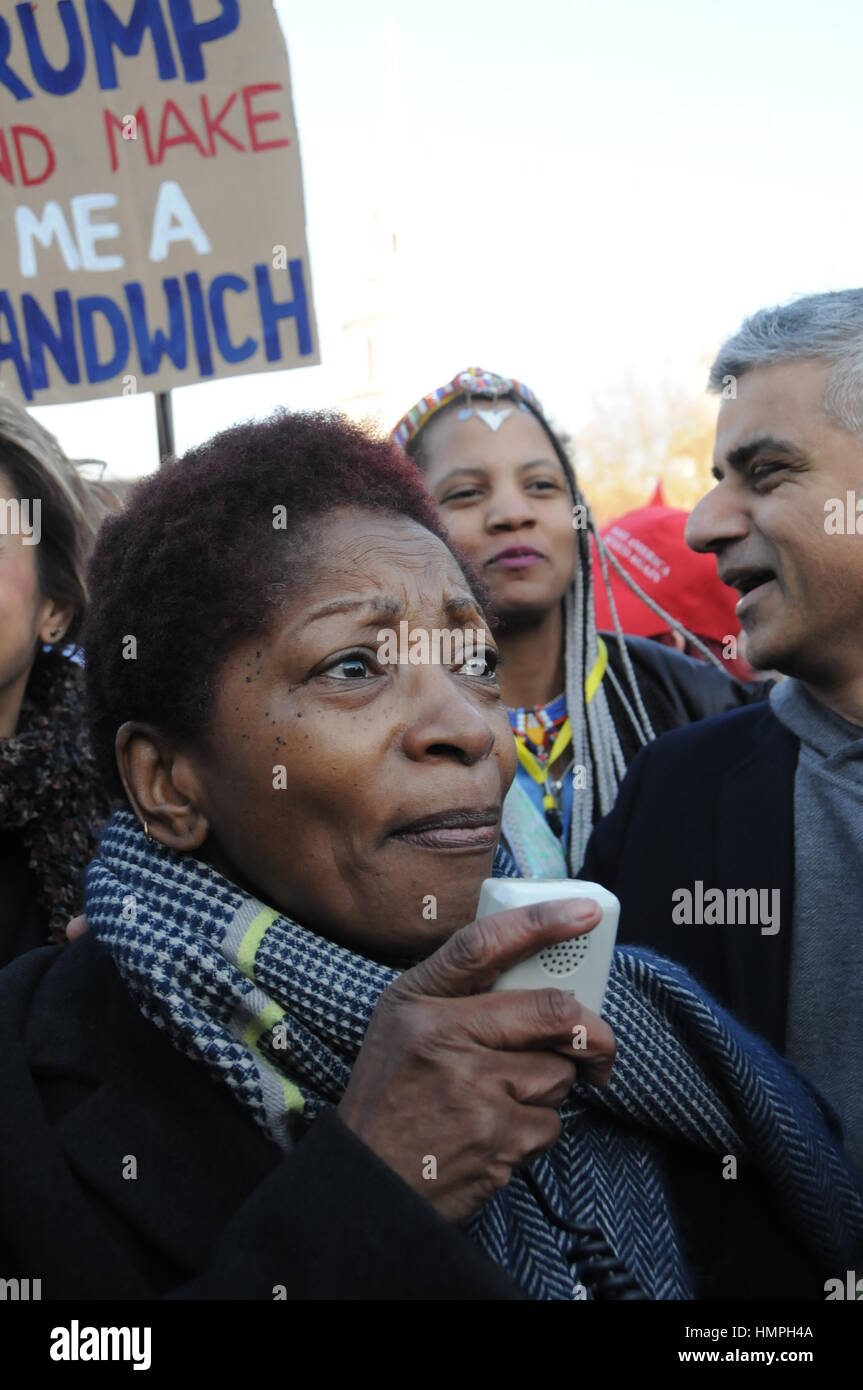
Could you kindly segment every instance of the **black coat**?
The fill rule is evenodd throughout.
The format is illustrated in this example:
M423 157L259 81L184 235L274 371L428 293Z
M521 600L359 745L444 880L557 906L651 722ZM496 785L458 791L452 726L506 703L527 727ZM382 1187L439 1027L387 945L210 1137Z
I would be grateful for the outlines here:
M768 679L744 683L724 673L708 662L696 659L650 639L626 636L625 644L645 707L655 732L659 734L764 700L775 682ZM627 765L642 748L612 682L607 679L603 684ZM603 633L603 637L608 649L610 669L617 678L627 699L631 700L629 685L615 634Z
M518 1299L521 1291L455 1227L445 1222L331 1112L320 1118L287 1156L272 1144L225 1086L183 1054L139 1012L104 948L89 934L64 950L48 947L23 955L0 974L0 1278L41 1278L43 1298L271 1298L281 1285L289 1298ZM667 1151L668 1187L700 1297L822 1297L824 1275L799 1249L755 1175L719 1182L716 1159L682 1146Z
M138 1010L108 956L91 935L65 949L45 947L18 958L0 975L0 1278L41 1278L44 1299L269 1298L283 1285L288 1298L519 1299L521 1291L456 1228L442 1219L331 1112L321 1118L287 1156L271 1143L224 1085L212 1079L203 1066L184 1057Z
M644 945L683 965L745 1025L762 1034L780 1052L784 1052L789 982L794 871L793 790L800 741L778 721L767 702L670 733L643 750L631 764L611 813L594 829L579 877L606 885L622 901L618 942ZM705 888L779 889L780 929L775 935L762 934L758 925L685 925L672 922L672 894L683 887L691 890L699 879Z
M28 864L28 852L21 830L0 830L0 969L18 955L43 945L48 940L49 930L48 915L41 904L36 879Z

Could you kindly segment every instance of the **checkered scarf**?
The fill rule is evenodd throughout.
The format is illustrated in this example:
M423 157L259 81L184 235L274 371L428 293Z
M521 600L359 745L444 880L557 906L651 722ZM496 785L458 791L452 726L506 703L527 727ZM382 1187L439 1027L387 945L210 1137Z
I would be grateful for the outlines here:
M604 1089L576 1084L561 1111L563 1134L557 1145L531 1168L533 1184L520 1172L465 1225L466 1232L534 1298L560 1300L579 1296L579 1260L572 1261L572 1237L548 1215L597 1228L650 1299L688 1298L694 1292L665 1187L663 1155L671 1143L715 1157L718 1182L724 1155L761 1172L780 1199L784 1218L806 1250L829 1274L852 1268L863 1244L863 1194L835 1141L829 1116L797 1072L720 1010L680 968L639 951L617 951L603 1011L618 1037L618 1053L611 1082ZM112 816L87 875L86 910L90 927L103 942L144 1014L185 1052L226 1083L276 1144L287 1148L309 1123L341 1098L378 998L399 973L317 935L266 907L203 863L146 840L135 817L122 810ZM512 861L499 855L495 874L513 876Z

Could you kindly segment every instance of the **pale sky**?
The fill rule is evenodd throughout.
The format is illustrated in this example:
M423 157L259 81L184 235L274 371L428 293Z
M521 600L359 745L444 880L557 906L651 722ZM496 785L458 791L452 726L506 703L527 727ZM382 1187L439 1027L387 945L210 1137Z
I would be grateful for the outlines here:
M399 266L391 332L395 346L389 385L399 411L470 363L525 379L560 424L576 433L589 418L593 399L630 376L650 392L668 382L701 383L704 360L748 312L796 294L863 284L863 202L861 198L863 6L854 0L538 0L469 7L461 0L319 0L305 5L279 0L276 5L288 43L304 173L310 256L323 365L185 388L173 394L177 444L181 451L236 420L263 415L280 403L297 408L335 405L352 390L342 328L364 303L373 211L398 232ZM73 456L101 456L115 475L134 475L156 466L153 396L36 410Z

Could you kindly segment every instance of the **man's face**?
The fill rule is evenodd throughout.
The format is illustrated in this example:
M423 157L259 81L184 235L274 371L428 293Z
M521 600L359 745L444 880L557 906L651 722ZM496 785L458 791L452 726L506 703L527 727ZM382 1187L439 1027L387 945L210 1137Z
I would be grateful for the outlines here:
M828 534L825 504L863 486L863 446L856 436L830 419L822 405L830 367L819 360L764 366L746 373L737 381L737 399L723 400L718 419L713 472L718 484L694 507L685 537L694 550L715 552L720 578L742 594L736 610L746 637L748 660L761 669L773 668L816 684L839 684L863 671L863 536Z

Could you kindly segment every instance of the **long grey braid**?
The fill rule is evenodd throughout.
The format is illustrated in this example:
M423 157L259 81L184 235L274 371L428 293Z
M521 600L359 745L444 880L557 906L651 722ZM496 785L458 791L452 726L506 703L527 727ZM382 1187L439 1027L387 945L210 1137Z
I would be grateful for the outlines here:
M709 648L659 605L634 582L604 542L563 447L541 415L536 414L556 449L569 486L577 532L577 562L564 598L564 630L566 702L571 719L573 746L573 773L582 769L582 777L575 781L570 832L569 861L572 866L581 865L597 811L600 818L613 808L626 766L616 725L608 703L606 682L613 687L638 742L644 747L656 736L642 698L622 630L609 577L609 564L635 593L670 627L699 648L718 669L724 669ZM594 574L590 551L591 536L596 545L625 680L626 689L609 664L593 698L586 702L585 685L600 656L594 606ZM572 716L580 708L585 712L581 720Z

